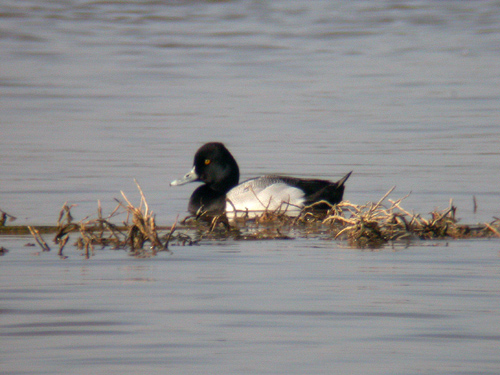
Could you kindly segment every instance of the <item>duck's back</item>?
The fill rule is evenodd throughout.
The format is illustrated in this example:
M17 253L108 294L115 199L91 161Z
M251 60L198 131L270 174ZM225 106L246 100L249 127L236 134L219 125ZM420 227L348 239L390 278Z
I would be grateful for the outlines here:
M286 179L291 186L295 186L303 191L305 196L304 204L308 205L322 201L327 201L331 206L341 202L343 198L344 188L344 183L349 177L351 173L349 173L340 180L336 182L318 179L302 179L290 177ZM326 209L330 207L327 205L318 205L315 209Z
M298 215L302 208L306 205L321 201L325 201L333 205L340 202L343 198L344 184L350 173L338 182L332 182L327 180L313 179L304 179L292 177L272 175L260 177L248 180L230 190L227 194L226 212L230 215L234 215L235 211L246 213L251 217L256 216L267 210L294 216ZM328 204L317 208L329 208Z

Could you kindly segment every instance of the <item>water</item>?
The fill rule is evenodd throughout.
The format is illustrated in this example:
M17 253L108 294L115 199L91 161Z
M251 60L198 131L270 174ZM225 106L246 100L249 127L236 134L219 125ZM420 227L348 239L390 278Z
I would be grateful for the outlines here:
M498 353L500 312L498 283L499 271L498 241L462 241L449 243L421 243L409 248L388 248L382 251L354 251L330 241L305 240L258 242L229 242L174 249L174 255L161 254L156 258L139 260L128 257L122 252L101 251L90 261L86 261L73 250L67 251L68 259L60 262L53 254L34 255L37 249L26 247L14 248L19 238L5 242L15 249L3 258L0 279L3 285L0 334L3 342L2 368L5 373L127 373L175 374L198 373L250 374L355 373L497 374L500 363Z
M225 141L240 163L243 178L269 172L335 178L354 170L345 198L357 203L376 200L395 184L397 198L413 191L406 208L426 212L437 206L445 208L452 197L466 221L488 220L500 210L498 187L500 129L498 125L499 91L499 5L494 2L351 2L312 1L292 3L287 1L173 2L20 1L3 1L0 11L1 174L0 207L18 218L17 224L54 224L60 207L66 201L80 205L74 210L82 218L95 210L97 199L111 210L120 189L134 197L134 177L140 182L159 220L169 224L179 212L184 212L190 188L169 188L167 184L190 168L194 151L207 140ZM472 217L472 195L476 196L481 217Z
M459 2L451 1L302 1L32 1L6 0L0 4L0 209L17 217L16 224L54 224L63 203L77 204L72 211L77 221L95 212L98 199L109 213L122 189L133 202L139 202L134 178L139 181L160 225L171 225L178 213L184 214L193 185L170 189L169 182L189 171L195 150L206 141L224 141L239 162L243 179L271 172L336 179L353 169L344 198L358 204L377 200L395 184L393 200L412 192L402 206L424 214L436 207L445 208L452 197L463 223L483 222L499 216L500 132L498 109L500 105L500 4L492 1ZM23 245L32 239L2 236L0 243L11 251L1 259L2 305L2 371L9 373L82 373L91 370L104 373L189 373L332 373L418 373L447 374L498 373L498 240L418 243L407 249L359 252L338 242L298 239L293 241L205 243L146 261L129 258L122 252L103 251L87 262L69 247L67 260L61 261L52 253L33 256L35 249ZM479 206L473 213L473 196Z

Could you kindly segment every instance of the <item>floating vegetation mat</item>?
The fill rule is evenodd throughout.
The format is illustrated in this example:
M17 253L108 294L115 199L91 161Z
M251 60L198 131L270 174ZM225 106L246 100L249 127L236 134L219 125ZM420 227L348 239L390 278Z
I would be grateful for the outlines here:
M229 222L224 215L210 218L204 217L189 217L168 227L157 226L154 213L150 209L140 186L137 184L141 197L139 206L134 206L122 192L122 200L117 199L117 208L107 216L103 215L99 202L95 218L88 217L76 222L71 214L71 205L64 203L55 227L23 227L6 225L7 221L11 221L15 218L0 210L1 217L0 234L15 234L30 233L44 252L52 250L41 235L54 234L53 241L58 249L60 257L65 258L63 250L70 238L70 233L77 233L76 247L88 258L92 256L96 248L125 249L132 255L138 257L149 257L163 251L169 252L171 246L185 246L198 244L201 240L282 240L300 237L319 238L344 241L353 248L380 248L391 242L406 242L414 240L483 238L500 237L500 219L495 217L492 222L473 225L459 224L456 215L457 209L451 200L448 209L431 212L427 218L404 209L400 204L407 196L397 200L388 199L394 188L390 189L378 202L359 205L344 201L325 210L318 210L314 207L328 202L320 202L304 208L297 217L289 217L283 212L266 212L254 219L241 218L234 222ZM120 214L126 214L126 219L119 223L112 222Z

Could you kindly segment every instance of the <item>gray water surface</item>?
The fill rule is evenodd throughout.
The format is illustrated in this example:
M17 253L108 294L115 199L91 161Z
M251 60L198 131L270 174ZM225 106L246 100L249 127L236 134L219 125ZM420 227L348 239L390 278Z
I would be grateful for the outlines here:
M12 238L5 243L13 250L2 259L0 278L3 288L1 303L2 370L7 374L86 374L90 373L163 374L221 373L226 374L353 374L496 374L500 365L498 351L500 339L499 266L498 241L461 241L446 243L418 243L409 248L390 248L380 251L357 251L330 241L299 239L288 241L208 243L193 247L175 247L173 256L162 252L158 257L140 260L126 256L123 251L100 250L92 260L86 261L74 250L65 250L69 258L63 261L49 253L35 255L36 249L16 246L23 238Z
M206 141L224 141L239 161L243 179L271 172L336 179L353 169L345 198L358 204L378 199L395 184L397 198L412 192L406 208L425 213L437 207L445 208L452 197L466 221L489 220L499 212L500 136L499 116L500 100L500 5L493 1L462 2L448 1L399 2L371 1L338 2L334 1L232 1L216 2L194 1L11 1L0 4L0 158L1 162L0 208L19 218L17 224L53 224L64 201L79 205L74 211L82 218L95 211L97 199L110 211L121 189L132 199L137 192L133 179L137 178L160 221L169 224L186 209L186 201L194 186L172 189L167 184L190 169L195 150ZM476 198L481 216L473 216L472 196Z
M425 215L435 208L447 208L451 198L463 223L489 222L500 215L500 4L495 1L179 1L5 0L0 3L0 209L16 217L19 225L54 225L64 201L78 205L71 210L76 221L95 213L100 199L105 213L112 211L122 190L134 204L140 201L134 178L140 183L159 225L171 225L179 213L183 217L194 185L172 188L167 184L190 170L195 150L206 141L224 141L239 162L242 179L275 172L306 177L337 179L352 170L344 198L356 204L379 200L394 184L393 200L411 193L402 206ZM390 244L380 251L358 251L339 241L298 238L290 241L206 242L148 259L134 259L122 251L101 250L87 262L72 245L65 250L67 260L25 245L32 238L2 236L0 244L11 251L0 259L0 334L1 338L0 372L7 374L196 374L499 374L499 240L414 242L408 247Z

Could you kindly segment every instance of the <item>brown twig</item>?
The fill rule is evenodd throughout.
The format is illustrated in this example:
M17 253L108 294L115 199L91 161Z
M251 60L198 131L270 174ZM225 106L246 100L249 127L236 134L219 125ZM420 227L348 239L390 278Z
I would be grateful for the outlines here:
M493 227L489 224L488 223L484 223L485 226L490 230L497 236L500 237L500 232Z
M0 226L4 226L7 220L9 221L13 221L17 219L17 218L0 209L1 216L0 217Z
M43 239L39 232L36 228L29 226L28 227L29 231L42 249L43 251L47 251L47 252L51 250L49 246L47 244Z

